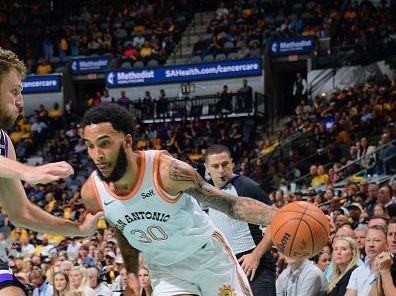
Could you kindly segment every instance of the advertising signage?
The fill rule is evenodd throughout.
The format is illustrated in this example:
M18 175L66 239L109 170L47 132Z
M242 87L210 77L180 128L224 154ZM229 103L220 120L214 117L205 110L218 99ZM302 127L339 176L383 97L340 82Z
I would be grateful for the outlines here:
M302 37L283 39L276 39L272 41L271 46L271 55L276 56L288 55L297 54L307 53L312 51L314 46L314 40L312 36L308 36L306 37Z
M107 70L108 70L110 61L108 57L86 57L88 58L84 58L72 59L70 65L71 72L74 74L79 74L90 73L103 72Z
M258 76L262 74L262 68L261 59L251 59L247 60L223 61L195 64L157 67L111 71L105 73L105 81L106 87L111 88L153 84L174 83L189 82L203 80L210 80L228 78L251 76Z
M60 92L62 87L61 78L61 74L54 74L50 75L34 75L26 76L22 82L23 88L23 94L39 93L56 92Z

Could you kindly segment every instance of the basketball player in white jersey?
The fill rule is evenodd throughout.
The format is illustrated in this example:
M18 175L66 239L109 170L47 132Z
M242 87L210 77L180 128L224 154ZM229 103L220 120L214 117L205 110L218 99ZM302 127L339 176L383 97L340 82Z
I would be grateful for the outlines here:
M85 206L93 213L104 211L105 218L116 227L116 236L129 273L133 273L134 287L126 291L126 295L138 295L138 252L142 251L151 273L155 296L192 295L209 296L220 295L252 295L247 278L223 236L214 227L209 218L200 208L196 199L234 218L246 221L253 224L269 224L276 213L276 209L250 198L238 197L222 191L205 182L199 174L189 165L174 158L166 151L133 151L133 142L134 126L132 117L125 108L110 103L93 107L83 117L84 137L89 156L96 165L96 169L84 184L81 193Z
M82 225L63 219L55 217L29 202L20 180L23 180L33 184L38 183L45 183L66 177L73 173L72 167L65 162L61 162L45 165L38 167L31 167L17 162L14 147L9 137L4 130L10 128L14 123L23 106L22 89L22 78L25 73L25 67L15 54L10 51L6 50L0 48L0 203L5 209L13 224L42 232L53 234L62 234L65 236L89 236L96 232L97 221L100 217L101 213L96 216L88 215L86 221ZM26 295L23 291L24 287L15 277L11 272L6 262L0 259L0 296L15 296Z

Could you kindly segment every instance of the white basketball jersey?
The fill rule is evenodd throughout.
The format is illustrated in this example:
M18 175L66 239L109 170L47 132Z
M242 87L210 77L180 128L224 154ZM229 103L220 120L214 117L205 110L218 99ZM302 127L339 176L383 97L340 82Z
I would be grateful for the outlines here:
M181 193L175 196L169 195L161 188L159 179L159 162L162 151L149 150L144 152L140 151L140 166L138 170L138 179L136 184L129 194L122 196L117 195L109 189L108 185L99 178L96 171L91 175L97 196L104 209L105 218L119 229L133 247L143 252L145 261L161 265L169 265L179 261L198 250L208 242L215 229L209 218L200 208L196 200L187 194Z

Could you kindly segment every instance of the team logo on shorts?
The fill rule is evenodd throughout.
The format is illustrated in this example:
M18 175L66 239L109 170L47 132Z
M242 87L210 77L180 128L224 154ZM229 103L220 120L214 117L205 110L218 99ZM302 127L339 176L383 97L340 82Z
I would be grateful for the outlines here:
M236 296L236 294L234 290L231 286L232 285L224 285L220 290L218 294L218 296Z

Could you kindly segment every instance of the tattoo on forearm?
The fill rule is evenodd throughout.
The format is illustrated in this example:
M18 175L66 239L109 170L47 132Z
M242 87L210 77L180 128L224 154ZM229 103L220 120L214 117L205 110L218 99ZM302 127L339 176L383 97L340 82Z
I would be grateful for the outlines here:
M185 192L198 199L204 202L213 208L223 212L233 218L238 220L242 220L250 223L260 225L264 224L268 225L277 211L278 210L253 199L245 197L238 197L222 191L209 184L191 167L176 160L172 160L169 171L171 180L178 181L186 181L194 183L191 189L185 190Z

